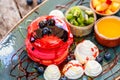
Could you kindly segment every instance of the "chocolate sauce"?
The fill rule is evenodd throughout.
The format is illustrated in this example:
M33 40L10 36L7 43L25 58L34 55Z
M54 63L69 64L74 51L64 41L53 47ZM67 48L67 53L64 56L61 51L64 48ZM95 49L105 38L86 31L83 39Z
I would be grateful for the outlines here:
M18 50L17 51L15 54L14 53L11 59L12 67L12 69L10 71L10 75L18 80L26 79L27 80L37 80L37 79L39 75L37 72L38 71L32 71L28 69L32 68L31 69L33 68L34 69L32 65L36 62L33 62L27 55L25 49L24 51L24 47L22 47ZM16 63L13 62L13 58L17 55L18 55L18 62ZM19 53L21 54L18 54ZM20 72L17 72L18 71ZM19 73L21 74L18 74Z
M40 75L35 69L35 68L33 67L35 63L36 64L40 65L38 63L34 62L28 57L24 48L25 48L25 45L24 45L14 54L13 55L11 59L12 67L12 69L10 71L10 75L18 80L22 80L24 78L27 80L37 80L37 79ZM111 59L113 60L108 62L104 65L101 65L105 68L103 68L103 72L101 74L96 77L93 78L97 78L99 76L99 77L103 75L112 69L117 63L120 57L119 53L118 55L117 53L115 49L116 48L110 48L114 50L113 51L113 52L115 55L114 59ZM69 51L69 55L67 55L73 57L74 60L74 53L73 55L76 46L79 41L80 43L80 41L88 38L90 37L84 37L86 38L82 38L81 40L76 40L76 42L75 42L70 46ZM58 66L63 76L62 70L64 66L65 65L69 62L65 60L66 61L64 61L59 65ZM102 54L106 53L109 49L109 48L107 48L103 46L102 45L102 49L99 50L100 54ZM16 63L14 63L13 59L17 54L18 56L18 62ZM21 72L19 73L23 73L19 75L20 74L15 74L16 71ZM96 44L96 46L101 46L98 44ZM58 57L56 54L56 58ZM94 40L94 39L95 38L91 39ZM89 34L92 35L94 34ZM108 66L110 67L105 67ZM43 67L45 67L44 65ZM24 65L26 66L23 66ZM33 69L35 70L32 70Z

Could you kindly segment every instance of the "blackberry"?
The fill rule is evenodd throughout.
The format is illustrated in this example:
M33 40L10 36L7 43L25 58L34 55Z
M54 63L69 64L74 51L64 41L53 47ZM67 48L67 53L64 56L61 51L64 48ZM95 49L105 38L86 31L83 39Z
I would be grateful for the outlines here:
M39 22L39 27L42 28L46 27L47 26L47 22L46 21L43 21Z
M55 26L55 20L53 19L48 19L47 22L49 26Z

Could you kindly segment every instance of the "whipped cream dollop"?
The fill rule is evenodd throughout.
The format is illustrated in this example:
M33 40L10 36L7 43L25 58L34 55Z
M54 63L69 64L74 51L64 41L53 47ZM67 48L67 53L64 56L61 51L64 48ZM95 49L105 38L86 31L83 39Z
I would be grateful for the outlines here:
M85 66L85 74L92 77L98 76L102 71L102 67L97 61L93 60L89 61L88 61Z
M77 45L74 53L76 60L78 60L80 63L85 64L87 61L92 60L96 60L94 59L98 56L99 52L98 48L97 47L94 43L89 40L85 40L83 41Z
M52 10L49 14L49 15L58 17L62 19L64 19L64 15L62 11L55 9L56 10Z
M84 71L81 64L80 65L79 61L75 60L72 60L70 61L64 66L63 71L62 71L65 76L70 79L77 79L81 77L83 75Z
M60 71L58 67L58 66L51 64L53 65L49 65L46 69L44 73L44 76L45 80L59 80L61 75Z

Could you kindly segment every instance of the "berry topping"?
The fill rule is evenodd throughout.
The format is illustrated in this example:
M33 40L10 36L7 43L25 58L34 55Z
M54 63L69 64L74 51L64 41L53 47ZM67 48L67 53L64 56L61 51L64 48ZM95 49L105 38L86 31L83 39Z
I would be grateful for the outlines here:
M35 38L33 37L31 37L30 40L31 43L35 42Z
M67 31L66 31L63 29L58 27L54 27L54 29L52 29L53 34L58 37L60 38L65 42L66 42L68 38L68 34Z
M65 76L63 76L59 79L62 80L67 80L69 79Z
M44 27L42 30L42 36L45 35L49 35L51 33L51 29L47 28L49 27Z
M42 3L42 0L37 0L37 4L38 4Z
M107 60L110 60L111 58L111 53L108 52L104 54L104 58Z
M43 21L39 22L39 27L42 28L46 27L47 26L47 22L46 21Z
M48 19L48 21L47 22L49 26L55 26L55 20L53 19Z
M39 74L43 74L45 69L45 67L37 64L35 64L34 67L37 71Z
M39 66L41 67L37 67L37 70L39 74L43 74L45 69L43 68L45 67Z
M99 55L99 56L96 57L96 61L100 63L102 63L103 59L103 57Z
M67 31L64 30L64 32L62 36L61 35L61 39L65 42L66 42L68 38L68 34Z
M33 0L26 0L27 4L28 5L32 5L33 4Z
M68 55L66 61L68 62L72 60L74 60L74 56L75 55L72 54Z
M36 35L34 36L37 38L42 38L42 33L41 35L42 31L41 29L36 29L38 30L35 30Z

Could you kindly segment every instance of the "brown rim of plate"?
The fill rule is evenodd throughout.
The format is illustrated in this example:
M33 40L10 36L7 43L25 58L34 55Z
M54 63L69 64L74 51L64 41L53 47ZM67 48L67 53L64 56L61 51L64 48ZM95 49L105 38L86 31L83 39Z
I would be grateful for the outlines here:
M119 20L120 20L120 17L114 16L105 16L107 17L103 17L99 19L95 22L94 29L95 33L99 36L107 40L113 40L120 39L120 36L113 38L109 38L100 33L99 32L97 28L97 23L98 23L102 20L108 18L115 18Z

